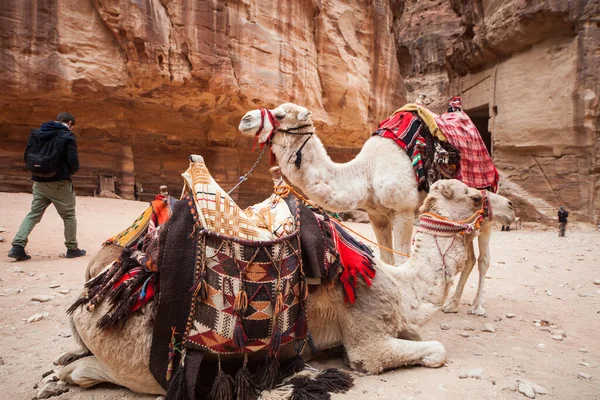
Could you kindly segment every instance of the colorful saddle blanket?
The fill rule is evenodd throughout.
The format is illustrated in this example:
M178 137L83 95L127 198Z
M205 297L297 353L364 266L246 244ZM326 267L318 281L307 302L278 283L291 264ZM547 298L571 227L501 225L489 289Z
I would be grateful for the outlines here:
M466 113L459 108L454 111L445 113L435 119L439 127L447 137L448 141L452 143L460 152L460 166L454 178L459 180L471 187L481 189L487 188L495 194L498 190L499 174L493 163L493 162L480 134L472 121Z
M421 106L413 104L408 104L398 110L387 119L381 122L377 131L373 134L392 139L407 152L412 162L418 184L419 190L428 191L429 186L437 180L444 178L456 178L471 187L482 189L487 188L496 193L498 187L499 175L477 129L466 113L460 108L460 101L453 100L449 111L440 116Z

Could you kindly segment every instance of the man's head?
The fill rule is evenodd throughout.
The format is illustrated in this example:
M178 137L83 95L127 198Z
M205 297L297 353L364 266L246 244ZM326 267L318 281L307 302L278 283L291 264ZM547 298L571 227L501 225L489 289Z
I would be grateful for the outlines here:
M69 128L70 130L75 124L75 119L73 115L67 112L62 112L57 115L56 120L57 121L66 124Z
M564 210L564 206L560 206L559 210L560 208L560 210Z

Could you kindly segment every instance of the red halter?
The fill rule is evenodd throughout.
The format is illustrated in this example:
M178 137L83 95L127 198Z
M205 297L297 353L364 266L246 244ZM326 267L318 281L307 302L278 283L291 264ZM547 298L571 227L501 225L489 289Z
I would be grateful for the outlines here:
M263 131L265 122L265 114L268 118L270 123L271 123L272 129L267 138L265 142L259 144L262 149L266 144L270 144L271 141L279 126L278 122L273 115L269 110L265 108L260 109L261 115L261 122L258 130L255 135L255 140L252 149L254 151L258 142L259 138L259 134Z

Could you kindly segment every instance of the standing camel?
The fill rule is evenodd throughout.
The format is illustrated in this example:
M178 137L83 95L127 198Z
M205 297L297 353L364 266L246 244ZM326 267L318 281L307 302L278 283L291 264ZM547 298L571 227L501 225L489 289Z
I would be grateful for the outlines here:
M255 136L261 145L270 145L283 173L292 184L298 187L318 205L332 212L342 212L360 208L367 212L380 247L380 256L385 263L394 264L394 253L384 248L391 248L404 253L408 253L412 236L415 209L422 202L411 161L406 152L390 139L374 136L368 139L356 158L346 163L336 163L332 161L315 132L311 112L306 108L290 103L286 103L272 110L252 110L245 114L238 127L243 134ZM490 263L489 244L491 233L491 221L486 221L481 227L478 241L480 254L478 259L479 281L477 294L469 312L479 316L485 315L483 296L485 276ZM443 312L457 312L464 287L476 261L472 237L467 246L467 260L453 297L443 308ZM492 212L493 218L507 225L515 221L512 203L499 195L506 203L505 212ZM494 197L494 193L488 193L488 197ZM392 230L394 241L392 246Z

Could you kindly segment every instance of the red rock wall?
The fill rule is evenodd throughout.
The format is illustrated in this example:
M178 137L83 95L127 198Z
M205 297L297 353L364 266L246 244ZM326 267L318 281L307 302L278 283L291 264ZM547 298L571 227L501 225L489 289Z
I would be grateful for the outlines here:
M252 164L257 155L249 152L251 141L239 137L236 127L246 110L292 101L309 107L315 115L326 144L349 154L368 137L374 125L405 100L392 35L392 14L388 1L303 1L297 2L199 1L51 0L25 1L5 0L0 17L1 54L0 95L0 133L3 144L0 154L0 190L28 190L27 174L21 170L22 152L31 128L54 117L59 111L68 110L77 117L76 133L83 167L75 180L80 193L91 194L97 174L121 175L121 154L128 145L132 150L136 178L148 192L156 192L159 184L167 183L175 190L181 187L180 173L186 168L188 155L195 152L204 155L217 181L230 188ZM269 192L268 163L264 161L252 180L244 184L238 193L247 202L263 198Z

